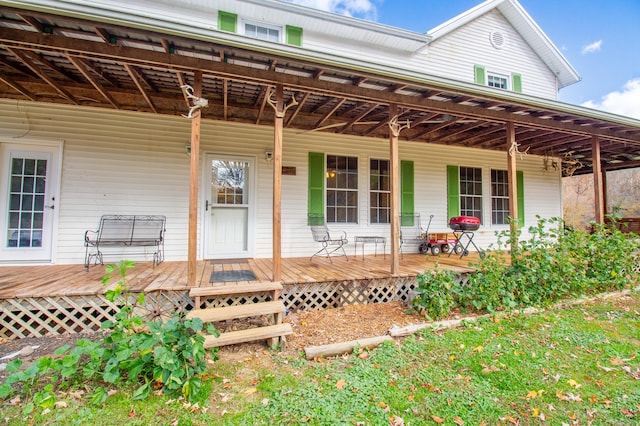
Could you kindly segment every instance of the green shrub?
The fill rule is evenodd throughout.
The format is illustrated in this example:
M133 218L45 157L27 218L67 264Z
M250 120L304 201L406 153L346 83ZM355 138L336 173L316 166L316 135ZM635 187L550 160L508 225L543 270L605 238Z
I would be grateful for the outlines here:
M134 299L127 286L127 270L134 266L133 262L124 260L115 265L108 265L103 283L110 282L112 272L118 271L120 279L113 289L106 291L106 298L113 303L122 303L121 309L116 313L114 321L106 321L101 325L107 335L102 342L80 339L72 350L67 345L56 351L56 357L42 357L27 369L20 370L21 360L16 360L9 364L8 370L12 373L0 387L0 398L6 398L17 391L34 401L26 406L28 411L37 407L46 408L55 403L55 390L89 384L93 389L92 402L101 403L108 397L108 391L102 386L128 384L134 386L133 399L145 399L152 389L161 391L168 395L180 394L191 402L199 398L202 383L201 374L206 370L204 339L198 332L202 330L202 321L198 319L186 319L182 316L174 316L165 322L159 320L148 322L134 314L135 307L144 303L144 293ZM216 330L208 330L214 334Z
M457 304L456 299L459 292L460 283L457 277L451 270L439 270L437 263L434 270L425 272L417 276L416 279L418 285L415 289L418 293L412 302L412 307L417 311L426 317L433 320L437 320L446 316Z
M499 232L495 249L488 250L474 266L477 270L468 276L467 282L462 286L452 272L437 270L424 273L417 277L419 295L413 305L434 320L444 317L455 307L491 312L529 306L546 306L563 298L594 294L625 288L637 278L633 273L637 258L632 255L640 250L640 239L633 235L621 233L613 222L613 226L593 224L591 232L567 229L563 220L558 218L546 219L538 217L538 223L528 229L530 236L529 240L521 240L521 230ZM510 256L510 264L504 256Z

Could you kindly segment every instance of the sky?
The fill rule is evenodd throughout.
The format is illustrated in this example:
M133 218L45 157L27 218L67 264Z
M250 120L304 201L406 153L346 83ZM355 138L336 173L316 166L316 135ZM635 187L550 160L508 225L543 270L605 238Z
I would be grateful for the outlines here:
M582 81L559 90L559 101L602 110L640 119L640 0L517 0L576 70ZM295 3L349 16L360 18L421 33L425 33L438 25L479 4L483 0L285 0Z

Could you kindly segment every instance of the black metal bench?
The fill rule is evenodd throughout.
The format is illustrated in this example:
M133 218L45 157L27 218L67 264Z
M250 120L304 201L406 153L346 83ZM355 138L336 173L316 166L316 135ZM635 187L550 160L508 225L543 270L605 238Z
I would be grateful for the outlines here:
M154 247L153 260L153 267L164 260L164 237L166 221L166 217L161 215L103 215L100 220L99 226L96 231L90 230L85 231L85 267L86 271L94 258L96 264L103 264L103 254L101 249L105 247Z

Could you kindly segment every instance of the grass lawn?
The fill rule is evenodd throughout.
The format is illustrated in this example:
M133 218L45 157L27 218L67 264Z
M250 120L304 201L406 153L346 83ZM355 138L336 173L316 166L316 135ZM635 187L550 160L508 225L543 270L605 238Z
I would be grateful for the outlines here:
M128 390L120 390L102 405L92 405L80 389L59 396L57 406L46 411L39 407L30 414L23 414L23 405L18 401L2 403L0 421L8 424L203 425L311 424L316 425L543 425L619 425L640 424L640 294L635 293L613 300L604 300L564 309L555 309L532 315L513 315L470 323L460 328L444 331L426 330L396 343L390 342L370 351L360 350L347 356L309 361L302 358L286 359L276 353L267 352L235 362L218 360L209 368L208 396L196 405L155 395L144 401L132 401Z

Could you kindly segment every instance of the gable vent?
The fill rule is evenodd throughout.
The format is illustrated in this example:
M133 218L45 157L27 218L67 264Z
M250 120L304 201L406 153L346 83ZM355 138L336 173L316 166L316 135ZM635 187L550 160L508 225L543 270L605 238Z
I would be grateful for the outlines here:
M505 46L506 42L506 39L502 32L496 31L492 31L490 34L490 41L493 47L497 49L501 49Z

